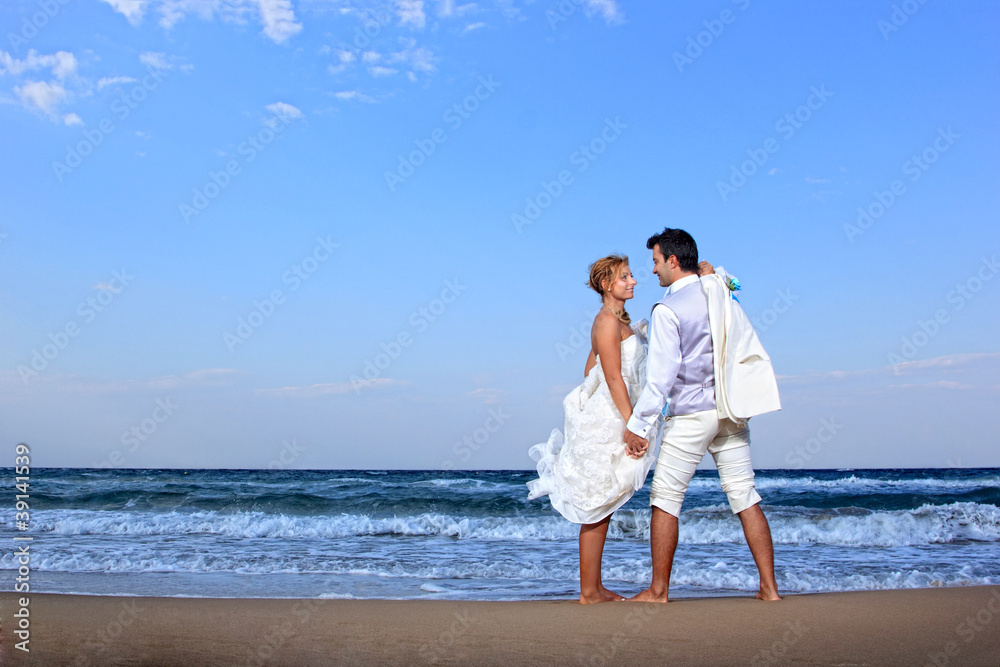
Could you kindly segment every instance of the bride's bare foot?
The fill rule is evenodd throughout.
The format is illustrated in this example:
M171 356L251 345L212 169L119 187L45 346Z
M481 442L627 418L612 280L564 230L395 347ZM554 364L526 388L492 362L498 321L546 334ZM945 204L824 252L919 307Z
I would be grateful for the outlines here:
M656 593L650 588L628 599L629 601L642 602L649 602L668 603L668 594L666 590L659 594Z
M780 601L782 598L778 595L777 591L770 588L766 589L762 586L756 595L756 599L766 601Z
M626 599L624 597L606 588L602 585L600 589L602 595L609 601L623 601Z
M595 593L580 593L580 604L596 604L599 602L611 602L611 599L599 591Z

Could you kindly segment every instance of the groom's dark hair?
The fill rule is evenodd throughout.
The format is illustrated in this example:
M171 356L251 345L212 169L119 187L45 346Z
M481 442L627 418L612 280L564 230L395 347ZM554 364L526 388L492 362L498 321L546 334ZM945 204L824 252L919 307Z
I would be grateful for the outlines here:
M666 259L672 255L676 256L681 269L685 271L697 273L698 269L698 252L696 243L692 236L684 230L678 229L665 228L662 233L651 236L647 241L646 247L651 250L658 244L661 252Z

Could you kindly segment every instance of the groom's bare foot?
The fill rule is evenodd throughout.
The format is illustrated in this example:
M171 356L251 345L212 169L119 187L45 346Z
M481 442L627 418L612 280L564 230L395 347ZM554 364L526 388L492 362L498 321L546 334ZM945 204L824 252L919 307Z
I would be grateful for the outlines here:
M666 590L661 593L657 593L652 590L652 587L632 597L628 601L641 602L647 602L668 603L668 594Z
M775 589L767 588L762 586L756 595L756 599L766 601L779 601L783 598L780 597Z

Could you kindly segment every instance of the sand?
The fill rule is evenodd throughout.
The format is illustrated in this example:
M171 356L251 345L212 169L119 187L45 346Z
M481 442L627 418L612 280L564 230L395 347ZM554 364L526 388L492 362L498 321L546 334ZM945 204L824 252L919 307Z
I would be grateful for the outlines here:
M499 602L170 598L112 597L50 594L29 594L30 654L15 649L20 594L0 593L2 665L201 665L477 664L780 665L1000 665L1000 586L786 596L781 603L766 603L747 598L681 599L664 606L648 603L609 603L584 607L570 601Z

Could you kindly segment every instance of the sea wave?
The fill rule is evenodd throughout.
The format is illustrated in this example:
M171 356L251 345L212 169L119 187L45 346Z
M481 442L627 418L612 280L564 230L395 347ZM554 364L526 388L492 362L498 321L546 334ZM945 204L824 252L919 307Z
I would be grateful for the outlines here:
M423 558L370 560L323 557L295 558L289 555L260 555L175 552L161 553L139 549L112 552L61 552L42 555L35 566L38 572L90 573L112 573L118 575L147 575L152 572L191 575L222 573L252 576L269 575L314 575L376 577L385 582L397 581L395 591L420 589L420 595L467 596L455 582L487 582L507 589L527 583L531 589L548 588L555 582L577 582L578 566L575 557L540 559L534 562L517 559L444 559ZM1000 585L1000 575L987 568L926 562L909 568L890 563L872 564L863 571L831 568L800 559L793 562L779 561L776 573L781 592L798 593L985 585ZM747 552L736 558L702 556L676 561L671 580L672 590L680 595L755 591L759 576ZM602 579L612 588L639 588L648 584L651 574L648 558L615 559L607 557ZM360 597L359 592L327 593L321 597ZM5 553L0 560L6 569L12 556Z
M505 540L542 541L575 539L579 528L554 514L546 517L520 517L516 516L466 517L431 512L382 518L359 514L307 516L249 512L135 512L76 510L54 510L35 512L34 532L57 535L162 536L203 535L237 538L288 539L329 539L377 536L436 536L461 540ZM858 508L824 509L776 506L766 508L775 544L817 544L847 546L892 547L937 544L1000 541L1000 507L966 501L944 505L925 505L913 510L876 511ZM690 544L742 543L742 527L725 505L714 505L685 511L681 516L680 542ZM609 534L613 539L648 540L649 510L621 510L613 516ZM14 528L5 520L0 525L5 532Z
M1000 476L986 476L951 479L929 477L925 478L886 479L877 477L855 476L836 478L821 478L810 475L783 475L781 476L758 476L755 481L758 488L764 490L774 489L791 490L802 493L812 493L818 488L837 493L857 493L861 491L869 492L883 490L915 492L953 492L959 489L1000 489ZM699 478L692 481L692 485L705 487L718 486L717 478Z

